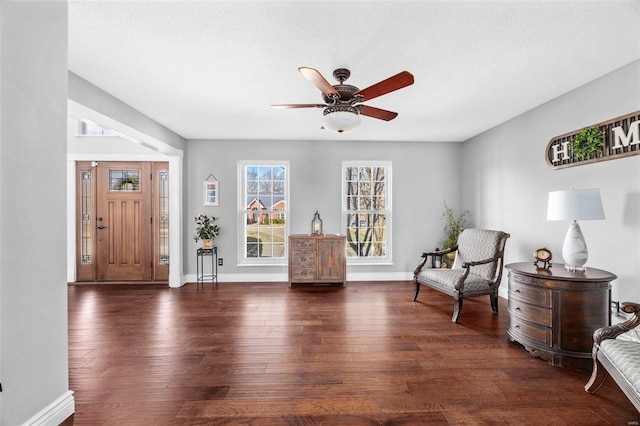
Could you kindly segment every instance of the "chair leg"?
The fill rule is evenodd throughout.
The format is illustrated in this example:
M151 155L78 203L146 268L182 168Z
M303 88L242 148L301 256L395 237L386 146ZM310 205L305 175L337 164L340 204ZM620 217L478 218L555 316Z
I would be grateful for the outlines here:
M457 323L460 314L462 310L463 300L463 299L460 295L456 295L455 297L454 295L454 309L452 318L452 322Z
M494 313L498 314L498 295L497 293L493 293L489 295L492 309Z
M415 285L415 292L413 297L413 301L416 301L419 293L420 291L420 284L415 280L414 279Z
M597 359L597 355L594 355L594 359L593 368L592 374L588 382L584 387L586 392L590 393L594 393L603 385L605 381L608 376L608 373L604 367L600 363Z

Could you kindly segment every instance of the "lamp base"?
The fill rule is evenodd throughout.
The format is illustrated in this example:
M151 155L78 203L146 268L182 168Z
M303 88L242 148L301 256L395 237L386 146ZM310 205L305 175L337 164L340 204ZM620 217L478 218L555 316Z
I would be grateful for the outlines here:
M574 272L584 272L585 270L584 266L588 258L588 252L586 242L579 226L578 222L574 220L570 225L565 238L562 251L562 255L565 262L565 269Z
M583 273L586 271L586 267L582 266L574 266L565 264L564 269L567 271L577 273Z

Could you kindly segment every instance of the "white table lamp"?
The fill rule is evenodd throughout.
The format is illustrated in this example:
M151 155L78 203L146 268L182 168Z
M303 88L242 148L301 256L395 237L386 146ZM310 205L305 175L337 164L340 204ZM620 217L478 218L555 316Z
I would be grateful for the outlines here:
M547 220L570 220L571 223L565 237L562 251L562 255L565 262L565 267L567 270L580 272L585 270L584 266L588 258L588 252L585 240L577 220L599 220L605 218L599 189L572 189L570 190L565 190L549 192L548 203Z

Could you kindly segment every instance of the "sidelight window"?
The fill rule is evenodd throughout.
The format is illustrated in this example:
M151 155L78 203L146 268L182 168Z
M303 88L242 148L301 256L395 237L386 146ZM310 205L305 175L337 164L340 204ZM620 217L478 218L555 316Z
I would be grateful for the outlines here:
M158 202L158 248L158 258L157 260L159 265L169 265L169 174L168 170L159 170L157 175L158 177L158 194L157 198Z

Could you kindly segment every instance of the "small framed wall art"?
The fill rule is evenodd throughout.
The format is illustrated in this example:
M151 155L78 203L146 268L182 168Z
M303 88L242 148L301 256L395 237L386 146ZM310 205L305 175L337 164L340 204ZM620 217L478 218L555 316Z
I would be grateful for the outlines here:
M216 180L206 180L203 182L204 202L203 202L204 206L219 206L219 182Z

